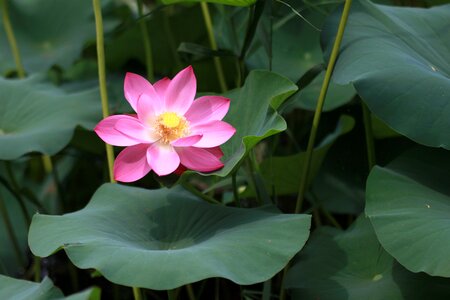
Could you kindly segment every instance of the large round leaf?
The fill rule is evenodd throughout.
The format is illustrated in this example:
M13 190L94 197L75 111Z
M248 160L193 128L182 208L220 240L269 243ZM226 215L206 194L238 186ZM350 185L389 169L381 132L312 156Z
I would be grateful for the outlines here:
M27 153L35 151L51 155L55 154L68 144L77 125L91 129L101 117L101 110L98 89L93 89L69 94L54 86L42 82L42 78L35 76L27 79L19 80L0 79L1 100L0 105L0 159L7 160L15 159Z
M387 299L391 300L402 299L447 299L450 295L450 280L430 277L425 274L417 274L409 272L395 261L379 244L369 221L362 216L345 232L333 228L323 227L314 232L304 250L300 253L297 261L289 271L286 280L286 288L292 289L293 299L300 299L304 300L313 299L329 300L334 299Z
M396 131L419 143L435 147L450 149L450 65L450 5L439 6L428 9L382 6L373 4L366 0L359 0L354 3L350 14L341 49L334 73L335 81L342 84L353 82L358 93L367 103L371 111ZM338 12L329 19L322 36L328 54L332 46L340 13Z
M14 0L9 2L10 17L18 46L26 71L31 72L43 71L56 64L66 68L78 58L86 41L95 37L95 27L92 8L92 2L86 0L70 1L48 0ZM11 50L2 26L0 30L0 50L2 54L0 58L0 72L15 68ZM106 21L106 28L110 27Z
M222 277L227 278L239 284L252 284L266 280L282 269L287 263L303 246L309 234L310 217L306 215L287 215L258 210L241 209L210 205L194 198L185 192L163 189L153 191L105 183L95 194L86 208L77 212L60 216L35 215L29 232L29 242L32 252L38 256L48 256L58 249L63 248L75 265L81 268L96 268L109 280L118 284L162 290L169 289L210 277Z
M416 272L423 271L432 275L450 277L450 262L448 258L450 251L450 155L449 151L418 148L410 151L401 156L385 167L375 167L370 174L367 182L366 199L366 213L371 220L378 238L385 249L392 255L404 266L410 270Z
M0 299L29 300L64 300L62 299L71 300L100 300L100 290L97 288L92 288L82 292L77 293L67 297L64 297L62 292L58 288L54 286L52 281L46 276L41 283L39 283L22 280L0 275Z

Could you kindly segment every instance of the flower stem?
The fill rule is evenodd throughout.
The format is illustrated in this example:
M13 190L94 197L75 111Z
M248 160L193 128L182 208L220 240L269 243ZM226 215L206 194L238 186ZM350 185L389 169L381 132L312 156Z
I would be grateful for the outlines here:
M138 4L138 12L139 18L141 18L139 21L140 26L144 45L145 57L146 63L147 79L152 82L154 81L154 70L153 65L152 50L150 41L149 37L149 33L147 25L144 19L142 19L143 15L143 0L137 0Z
M332 74L338 54L347 21L352 0L346 0L339 25L337 34L328 64L324 80L321 89L317 103L310 135L309 137L304 165L302 172L301 180L297 197L295 213L300 213L308 181L309 171L311 163L314 145L317 133L324 102Z
M208 5L205 1L200 3L204 20L208 35L209 42L212 50L216 51L218 49L214 34L212 22ZM219 57L215 56L214 55L213 59L216 71L220 86L222 93L228 90L221 61Z
M374 142L372 125L371 118L371 113L365 103L361 101L365 131L366 146L367 148L368 163L369 171L374 167L376 163L376 159Z
M25 72L21 59L19 51L10 20L8 12L7 0L0 0L0 2L2 13L2 18L4 27L7 37L15 62L18 75L19 78L24 78L25 76Z
M96 31L97 49L98 69L99 81L101 100L102 105L103 119L109 116L108 100L106 84L105 57L104 52L103 25L101 9L100 0L93 0L93 6L95 18ZM115 183L113 172L114 156L113 148L110 144L105 144L106 148L107 157L110 182Z
M11 241L18 261L22 266L24 265L24 261L23 260L22 255L18 241L13 229L13 227L9 217L7 209L4 203L3 198L0 197L0 212L8 234Z
M135 287L132 288L133 292L133 295L135 300L141 300L142 298L141 296L141 292L139 288Z
M236 171L232 173L232 185L234 200L238 206L238 207L242 207L239 195L239 193L236 179L237 173L237 171Z

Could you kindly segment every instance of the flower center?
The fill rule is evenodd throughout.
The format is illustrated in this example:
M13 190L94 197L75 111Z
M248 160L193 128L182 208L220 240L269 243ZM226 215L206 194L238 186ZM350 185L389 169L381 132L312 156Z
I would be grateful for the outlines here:
M154 129L155 128L156 133L160 136L160 142L167 144L175 140L188 135L189 133L189 123L184 117L180 116L175 113L171 112L166 112L158 116Z
M165 113L164 113L160 116L161 120L161 124L168 128L174 128L178 126L179 126L181 120L179 116L176 114L172 112L167 112Z

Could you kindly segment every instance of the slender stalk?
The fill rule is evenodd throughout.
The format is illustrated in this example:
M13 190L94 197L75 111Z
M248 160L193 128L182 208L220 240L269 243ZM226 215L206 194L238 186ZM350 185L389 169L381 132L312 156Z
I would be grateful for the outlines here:
M194 292L191 284L187 284L186 287L187 292L189 300L196 300L195 294Z
M187 182L185 182L180 184L187 190L193 194L197 196L203 200L210 203L215 204L223 204L212 197L209 196L196 189L196 188Z
M25 221L27 226L31 225L31 220L24 200L20 192L20 189L11 167L11 163L9 161L5 161L5 167L12 186L12 187L9 186L7 181L2 178L0 178L0 183L2 183L7 190L12 194L17 201L21 209Z
M25 72L21 59L19 51L10 20L8 10L8 5L7 0L0 0L0 2L2 13L2 18L4 27L7 37L15 62L18 75L19 78L24 78L25 76Z
M41 280L41 258L37 256L34 256L34 268L33 266L34 272L34 281L36 282L40 282Z
M175 289L171 290L167 290L168 300L176 300L177 298L177 293Z
M344 33L352 1L353 0L346 0L339 25L337 34L328 64L324 80L321 89L317 103L310 135L308 142L305 161L300 183L296 204L295 213L299 213L301 210L308 181L308 177L312 158L314 145L317 133L324 102L330 81Z
M200 3L204 20L208 35L209 42L212 49L213 50L218 50L217 44L214 35L213 27L208 5L206 2L202 2ZM221 61L219 57L215 56L214 55L213 59L217 75L221 89L222 93L228 90Z
M237 185L236 178L237 172L233 172L232 175L232 186L234 199L238 206L241 207L241 203L239 195L238 187Z
M164 17L163 20L163 28L167 42L169 46L170 51L173 57L175 64L179 70L180 69L184 66L183 65L177 52L176 45L176 43L174 39L174 35L172 34L171 25L169 19L169 15L170 11L174 8L170 5L165 11Z
M365 103L361 101L365 131L366 147L367 147L368 165L370 171L376 164L376 159L374 142L372 125L371 118L371 113Z
M8 214L6 207L2 198L0 196L0 212L8 234L11 241L12 242L16 257L19 263L20 263L23 267L24 263L17 238L14 232L13 227Z
M132 288L133 292L133 295L135 300L141 300L142 298L141 296L141 292L139 288L135 287Z
M143 0L137 0L138 4L138 13L140 18L141 18L139 22L141 30L143 43L144 43L145 59L146 63L147 79L148 79L153 82L154 80L154 70L153 65L152 50L150 41L149 37L149 33L147 25L144 19L142 19L143 15Z
M108 100L106 84L105 57L104 50L103 29L103 25L101 9L100 0L93 0L93 6L95 18L96 31L97 49L98 68L99 82L101 98L103 117L104 118L108 117L109 115ZM113 173L114 155L113 149L111 145L105 143L106 149L110 182L114 183L115 182Z

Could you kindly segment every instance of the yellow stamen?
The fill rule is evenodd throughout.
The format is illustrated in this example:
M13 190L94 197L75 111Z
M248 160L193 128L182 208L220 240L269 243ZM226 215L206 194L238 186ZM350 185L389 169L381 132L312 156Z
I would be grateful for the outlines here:
M154 129L157 135L161 136L160 137L159 141L166 144L177 139L189 135L189 122L182 116L177 115L176 113L170 112L166 112L158 116L154 125Z
M161 124L168 128L172 128L177 127L180 123L180 118L176 113L170 112L166 112L161 115Z

